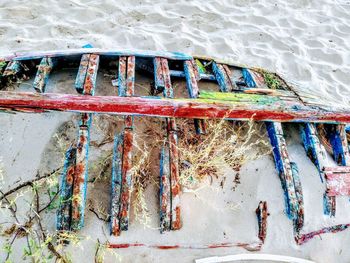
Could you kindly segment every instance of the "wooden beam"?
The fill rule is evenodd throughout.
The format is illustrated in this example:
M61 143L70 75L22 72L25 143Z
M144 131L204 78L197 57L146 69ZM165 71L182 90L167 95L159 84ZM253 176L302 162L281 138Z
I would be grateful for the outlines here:
M7 112L14 112L19 111L26 112L39 113L47 111L62 111L96 113L102 113L122 115L139 115L159 117L194 118L211 118L218 119L222 118L240 120L272 121L291 122L306 122L339 123L350 122L350 110L334 109L326 109L315 107L304 106L300 103L296 102L284 101L281 97L277 97L264 95L218 93L214 92L206 92L202 91L198 99L171 99L155 97L130 97L102 96L83 96L52 93L38 94L23 92L18 92L0 91L0 110Z

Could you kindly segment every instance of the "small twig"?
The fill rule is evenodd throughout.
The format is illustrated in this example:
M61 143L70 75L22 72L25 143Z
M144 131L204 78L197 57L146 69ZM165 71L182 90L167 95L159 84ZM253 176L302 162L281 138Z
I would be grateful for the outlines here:
M102 218L93 208L89 208L89 211L93 212L99 220L106 222L109 222L108 218Z
M36 199L36 208L37 220L42 237L45 243L47 237L43 228L39 214L40 212L40 206L38 190L36 188L32 187L35 193ZM68 263L64 257L57 251L52 243L53 242L48 242L47 245L48 248L55 257L56 255L56 258L61 260L64 263Z
M53 175L63 167L61 167L52 171L51 173L43 175L44 176L39 176L39 174L38 172L37 177L29 181L24 182L16 187L10 190L5 193L1 192L2 196L0 197L0 201L1 201L6 197L25 187L32 186L33 186L34 183L41 180L45 178L47 178Z

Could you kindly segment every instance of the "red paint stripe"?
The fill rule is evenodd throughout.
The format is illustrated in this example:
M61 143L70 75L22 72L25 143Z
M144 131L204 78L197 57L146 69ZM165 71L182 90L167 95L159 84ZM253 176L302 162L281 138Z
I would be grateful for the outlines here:
M0 108L10 111L43 112L47 110L60 111L90 112L116 114L123 115L142 115L162 117L193 118L230 118L240 120L252 119L258 121L280 121L284 122L293 121L320 122L350 122L350 111L329 111L318 109L314 107L300 106L298 110L294 109L293 105L282 107L279 102L272 103L265 107L261 105L255 104L246 105L246 101L232 103L224 101L210 100L213 102L204 101L200 99L180 99L182 100L139 97L94 96L94 97L89 96L58 94L53 93L39 94L20 92L10 92L0 91Z

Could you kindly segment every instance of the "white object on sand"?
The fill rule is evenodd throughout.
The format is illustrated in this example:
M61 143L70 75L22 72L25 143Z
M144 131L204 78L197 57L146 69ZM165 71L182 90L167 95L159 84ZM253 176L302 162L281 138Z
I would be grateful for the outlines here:
M209 257L195 260L195 263L209 263L228 262L246 260L253 260L277 262L299 263L315 263L312 261L298 258L286 256L267 254L238 254L236 255L231 255L219 257L218 256L214 257Z

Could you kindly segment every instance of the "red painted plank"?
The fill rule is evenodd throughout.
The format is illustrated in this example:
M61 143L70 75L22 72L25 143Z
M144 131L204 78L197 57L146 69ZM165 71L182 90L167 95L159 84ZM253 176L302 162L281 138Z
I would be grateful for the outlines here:
M252 103L245 101L232 102L228 101L203 99L162 99L154 97L127 97L105 96L89 96L58 94L53 93L39 94L20 92L16 92L0 91L0 109L8 112L19 111L32 112L57 111L90 112L124 115L141 115L161 117L194 118L222 118L242 120L271 121L289 122L294 121L317 122L350 122L350 111L331 110L325 110L314 107L287 105L278 101L272 102L267 106Z

